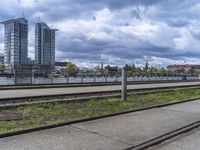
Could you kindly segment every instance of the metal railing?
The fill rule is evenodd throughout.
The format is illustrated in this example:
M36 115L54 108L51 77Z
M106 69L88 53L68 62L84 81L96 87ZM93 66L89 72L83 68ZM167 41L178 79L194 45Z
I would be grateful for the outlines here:
M111 82L121 82L121 72L115 75L111 74L98 75L93 73L89 75L90 74L85 75L73 76L68 75L64 76L54 77L39 77L32 75L31 79L27 77L26 78L23 77L18 77L16 82L16 76L8 77L1 77L0 75L0 85L14 85L17 83L20 83L20 79L22 84L29 84L25 82L25 79L27 78L28 82L32 81L31 82L30 84L55 84L61 84L65 83L68 84L75 83L79 84L86 83L99 83L106 82L104 83ZM135 81L164 81L183 80L199 80L199 75L197 74L176 74L178 73L170 74L163 74L165 75L155 73L151 74L132 74L128 73L127 76L127 80L128 82Z

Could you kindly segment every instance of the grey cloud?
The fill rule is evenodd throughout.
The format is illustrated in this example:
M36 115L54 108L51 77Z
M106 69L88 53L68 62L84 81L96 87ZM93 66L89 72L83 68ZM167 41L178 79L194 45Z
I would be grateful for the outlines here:
M60 55L55 59L62 60L66 59L78 61L85 61L93 63L99 63L102 61L108 62L114 64L119 64L125 62L130 62L136 59L143 59L144 56L151 56L167 58L176 60L184 57L193 58L199 57L198 51L198 47L191 49L192 50L185 49L182 51L177 51L174 45L174 39L180 36L180 30L178 29L184 28L189 31L194 39L200 40L200 33L196 28L197 25L191 24L195 20L199 20L200 16L198 9L199 0L152 0L55 0L44 1L40 0L35 0L35 5L32 7L25 7L25 16L29 19L31 32L29 45L34 46L34 23L38 20L37 12L43 14L42 18L45 22L53 24L55 23L59 24L69 20L79 20L88 21L92 20L98 23L99 19L95 14L106 8L110 11L113 16L107 23L109 25L102 25L101 27L97 27L98 32L104 33L110 37L108 39L98 38L88 38L88 34L81 31L85 29L80 25L80 32L75 33L73 32L67 32L60 30L57 35L57 49L64 55ZM126 27L131 27L138 23L139 24L144 22L150 22L160 27L160 24L165 24L168 29L157 29L156 31L152 31L152 39L146 36L130 32L131 33L126 33ZM0 21L12 18L13 14L16 17L22 15L22 8L23 4L21 0L17 0L19 4L14 5L16 6L7 5L0 10ZM154 41L154 36L163 38L164 40L158 38ZM3 41L2 35L0 39L1 44ZM169 33L175 31L178 33Z
M169 26L178 27L183 27L188 25L189 24L189 20L188 19L184 19L182 18L180 19L170 19L165 21Z

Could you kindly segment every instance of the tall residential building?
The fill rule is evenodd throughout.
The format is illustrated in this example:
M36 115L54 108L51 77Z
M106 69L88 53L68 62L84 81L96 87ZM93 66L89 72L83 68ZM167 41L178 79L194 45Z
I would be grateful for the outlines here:
M0 64L4 64L4 55L0 53Z
M4 62L7 68L8 67L12 68L17 68L21 66L19 65L26 64L27 64L28 48L28 21L24 18L20 18L16 19L13 19L2 22L2 25L3 23L5 27L4 30L4 53Z
M56 33L57 29L51 29L47 24L43 22L40 22L36 24L35 29L35 60L37 64L42 65L48 65L52 68L51 69L54 67L55 63L55 31Z

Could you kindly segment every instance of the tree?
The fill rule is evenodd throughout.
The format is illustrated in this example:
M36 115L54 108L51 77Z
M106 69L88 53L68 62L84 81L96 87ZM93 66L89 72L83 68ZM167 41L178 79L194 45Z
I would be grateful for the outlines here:
M160 70L160 74L165 75L167 75L168 74L168 70L164 68L161 68Z
M5 70L5 65L1 64L0 65L0 73L3 73Z
M136 68L136 73L139 73L139 75L142 71L143 70L139 67Z
M75 75L77 71L77 66L76 65L72 63L68 63L66 66L66 71L71 75Z

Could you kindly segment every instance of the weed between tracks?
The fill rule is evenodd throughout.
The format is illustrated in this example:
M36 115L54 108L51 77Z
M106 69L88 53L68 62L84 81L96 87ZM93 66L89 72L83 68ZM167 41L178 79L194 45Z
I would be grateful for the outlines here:
M20 120L10 121L0 121L0 133L4 133L9 132L16 131L24 129L48 125L63 123L64 122L87 118L119 112L144 107L150 106L154 106L159 104L163 104L189 99L196 98L200 98L200 89L183 89L169 92L164 92L149 94L137 95L133 94L129 96L127 101L122 101L118 98L107 98L99 100L91 100L86 102L68 103L53 103L43 104L29 105L11 109L4 110L0 110L0 113L9 112L20 113L24 115L24 119Z

